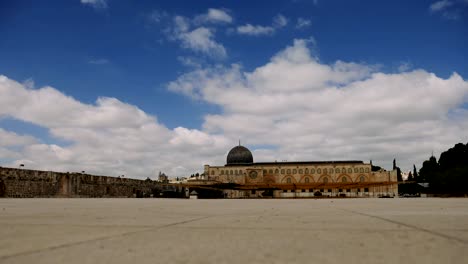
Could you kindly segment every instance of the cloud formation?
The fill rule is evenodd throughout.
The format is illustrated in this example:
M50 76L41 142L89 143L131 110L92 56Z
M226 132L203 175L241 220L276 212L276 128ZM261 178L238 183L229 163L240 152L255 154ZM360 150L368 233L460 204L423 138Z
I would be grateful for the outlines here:
M248 24L244 24L246 25L238 26L237 29L237 33L247 35L256 36L265 35L269 35L273 34L275 30L273 27L267 26L254 25Z
M7 131L1 128L0 129L0 147L19 146L28 144L32 144L37 142L35 138L30 136L27 136L19 135L13 132Z
M192 18L179 15L170 16L168 13L155 10L148 15L148 21L151 23L160 24L164 24L163 31L169 40L172 41L178 42L182 48L189 50L201 55L204 55L210 58L217 59L223 59L227 57L227 52L224 46L215 39L216 28L212 24L227 24L232 22L232 17L228 14L226 10L210 8L205 14L197 15Z
M186 31L180 30L176 36L181 42L182 47L193 50L193 51L208 55L215 58L225 58L227 55L226 51L223 45L219 43L214 40L214 35L213 30L205 27L199 27L191 31Z
M299 29L301 29L306 28L311 26L311 20L300 17L297 20L296 24L296 28Z
M181 127L171 130L158 122L156 117L147 114L135 106L124 103L114 98L100 97L93 106L80 102L51 87L43 87L39 89L28 89L24 85L0 75L0 118L12 118L40 126L47 129L52 137L70 143L65 145L47 144L36 138L26 135L20 135L0 128L0 158L4 159L2 164L15 167L19 164L25 164L27 168L64 171L86 171L92 173L117 176L122 175L143 178L156 175L159 170L173 176L184 176L202 170L202 164L214 161L223 162L222 155L231 144L224 136ZM5 160L12 160L5 164Z
M468 102L468 82L454 72L447 80L421 69L396 73L381 73L377 67L360 63L338 61L325 65L312 55L307 40L299 39L279 52L263 65L251 71L244 71L241 65L206 67L198 67L168 84L168 90L219 106L222 113L205 115L202 130L182 127L171 129L157 121L157 117L144 112L136 106L125 103L115 98L99 97L94 104L83 103L51 87L32 88L0 75L0 118L12 118L46 128L51 137L68 144L48 144L34 137L0 129L0 158L7 167L25 163L27 168L64 171L84 171L100 174L143 178L156 175L159 170L173 176L185 176L203 169L203 164L224 164L227 151L240 139L253 151L255 161L292 160L323 160L372 159L374 163L391 169L391 162L395 157L403 170L411 169L413 163L419 164L433 152L437 154L459 142L468 142L468 111L462 106Z
M273 26L276 28L280 28L286 26L288 23L288 19L284 16L281 14L279 14L273 18Z
M431 4L430 6L430 10L434 12L441 11L448 8L449 7L453 5L453 2L452 2L448 0L441 0L443 1L438 1Z
M221 133L230 138L240 137L249 144L270 147L259 152L255 159L270 160L351 159L373 160L378 164L387 165L396 157L404 168L409 169L413 163L419 164L433 151L442 151L458 142L467 142L468 112L462 106L467 102L468 83L455 73L449 79L443 79L421 69L402 73L383 73L378 71L378 67L355 63L338 61L330 65L322 64L312 56L305 40L296 40L293 44L277 54L266 64L250 72L244 72L239 64L226 68L214 68L198 69L183 75L169 85L170 90L223 107L223 114L205 116L204 131L211 133Z
M236 29L237 33L243 35L257 36L268 35L273 35L276 31L276 30L286 26L288 23L288 19L284 16L280 14L279 14L273 18L273 21L271 26L252 25L253 24L248 23L244 25L240 26L239 25Z
M195 23L232 23L233 19L231 15L228 14L229 11L225 9L221 9L209 8L206 14L199 15L194 18Z
M89 5L96 9L104 9L108 7L107 2L107 0L81 0L81 3L85 5Z
M467 12L468 6L468 1L466 0L443 0L432 3L429 7L430 12L433 13L441 14L444 18L452 20L456 20L460 19L463 14Z

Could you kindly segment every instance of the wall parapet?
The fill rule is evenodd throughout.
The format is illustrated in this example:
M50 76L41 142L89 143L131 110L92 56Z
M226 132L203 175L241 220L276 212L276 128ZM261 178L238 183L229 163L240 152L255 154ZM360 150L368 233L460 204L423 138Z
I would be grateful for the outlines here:
M99 197L148 197L152 194L159 191L161 188L160 184L156 181L95 175L82 173L77 173L45 171L14 168L0 167L0 197Z

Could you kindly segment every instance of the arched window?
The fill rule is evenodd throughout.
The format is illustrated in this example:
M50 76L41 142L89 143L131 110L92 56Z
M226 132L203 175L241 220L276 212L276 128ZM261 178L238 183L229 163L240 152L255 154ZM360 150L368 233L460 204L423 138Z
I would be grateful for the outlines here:
M230 170L230 175L233 175L233 170Z
M354 168L354 173L358 173L358 168Z
M285 170L283 169L281 169L281 174L285 174Z
M309 183L309 178L307 176L304 180L305 183Z
M365 181L365 177L364 176L360 176L360 182L364 182Z
M365 171L367 174L369 172L369 168L366 168Z
M347 178L345 177L343 177L342 180L343 183L346 183L347 182Z
M321 174L321 169L317 169L317 173L320 174Z
M238 175L238 170L235 170L235 175Z
M362 168L360 168L360 172L363 173L364 171L364 169Z
M267 174L267 170L263 170L263 174Z
M269 171L269 174L273 174L273 170L271 168Z
M293 169L293 174L297 174L297 170L295 169Z
M348 168L348 173L352 173L352 169L350 168Z
M307 167L305 170L305 174L309 174L309 169Z
M328 178L326 177L323 178L323 183L328 183Z
M327 168L323 169L323 173L326 174L327 174L327 169L325 169Z
M336 168L335 172L338 173L340 173L340 169L338 168Z
M211 175L214 175L215 173L215 171L213 169L211 172Z
M291 178L287 178L287 183L292 183L292 182Z
M275 174L278 174L279 173L279 169L275 169Z
M311 174L315 174L315 169L311 169Z
M290 174L291 172L291 170L289 169L287 169L287 174Z

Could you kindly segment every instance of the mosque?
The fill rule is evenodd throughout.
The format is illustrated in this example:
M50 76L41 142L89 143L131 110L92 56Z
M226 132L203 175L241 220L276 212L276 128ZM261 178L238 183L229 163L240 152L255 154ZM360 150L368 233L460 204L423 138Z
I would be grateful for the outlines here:
M374 170L372 164L357 160L337 161L320 161L254 162L253 155L249 149L239 144L230 150L227 156L227 163L223 166L216 166L204 165L205 180L219 184L230 184L238 187L231 190L224 190L225 198L248 198L263 197L286 198L327 197L394 197L398 194L397 174L396 170L386 171L382 169Z

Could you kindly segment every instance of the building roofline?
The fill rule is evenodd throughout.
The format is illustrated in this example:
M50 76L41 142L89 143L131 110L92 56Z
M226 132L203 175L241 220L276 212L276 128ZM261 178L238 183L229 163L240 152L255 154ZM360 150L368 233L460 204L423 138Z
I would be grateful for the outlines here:
M273 165L294 165L315 164L364 164L364 162L359 160L344 160L342 161L291 161L271 162L257 162L253 163L237 164L226 164L224 165L225 167L232 166L230 167L239 166L252 166ZM219 166L214 166L214 167L218 167Z

